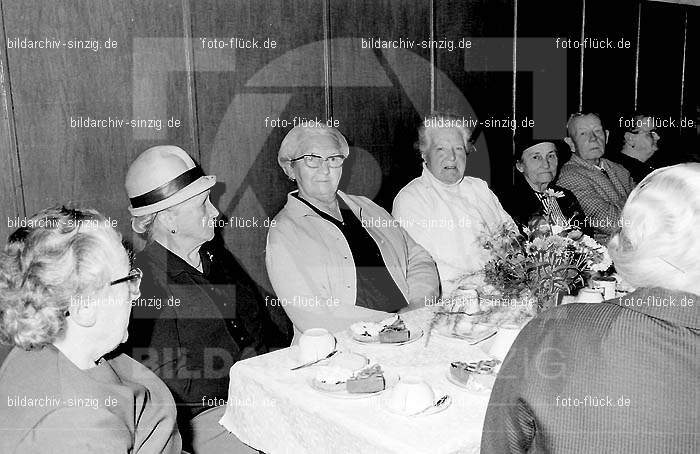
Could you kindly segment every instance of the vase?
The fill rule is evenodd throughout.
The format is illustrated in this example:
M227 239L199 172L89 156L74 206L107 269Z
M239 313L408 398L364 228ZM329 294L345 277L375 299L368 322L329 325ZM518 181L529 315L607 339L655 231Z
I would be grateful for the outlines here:
M558 306L560 304L563 297L563 292L557 291L547 296L543 296L538 298L539 312L541 312L550 308Z

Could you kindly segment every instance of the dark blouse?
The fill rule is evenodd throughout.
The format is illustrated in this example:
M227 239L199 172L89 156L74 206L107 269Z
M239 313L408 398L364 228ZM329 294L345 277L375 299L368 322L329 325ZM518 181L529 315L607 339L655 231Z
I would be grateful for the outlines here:
M635 183L638 184L650 173L656 169L652 166L620 152L616 152L605 156L607 158L623 166L630 174Z
M530 219L535 215L545 215L545 208L540 198L527 182L523 176L520 174L516 176L516 182L512 189L501 198L502 206L518 225L521 229L527 226ZM557 192L562 192L564 196L555 199L562 213L567 220L570 219L571 224L580 228L587 235L592 236L592 232L590 226L585 221L584 213L578 201L573 193L569 190L550 183L549 188Z
M213 240L200 248L203 272L199 271L158 243L151 243L137 255L135 263L144 273L141 285L141 297L133 303L128 342L124 347L125 352L154 371L169 387L178 405L178 420L185 443L188 442L187 421L207 408L224 404L228 394L229 370L236 361L268 352L271 345L289 345L271 321L257 287L227 250Z
M342 221L340 221L318 209L295 192L294 196L308 206L318 215L338 228L344 236L349 246L355 264L357 287L356 305L370 309L387 312L395 312L408 305L404 296L389 273L378 246L367 230L363 227L361 222L343 200L338 198Z

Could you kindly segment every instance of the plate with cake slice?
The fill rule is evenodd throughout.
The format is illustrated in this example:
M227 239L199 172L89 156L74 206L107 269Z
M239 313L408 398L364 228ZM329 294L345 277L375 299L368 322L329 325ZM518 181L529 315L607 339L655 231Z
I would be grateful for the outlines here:
M446 318L439 321L433 329L433 334L444 337L454 338L467 341L471 345L477 344L491 337L498 332L496 328L479 323L476 323L468 319L454 318Z
M400 380L398 374L388 371L384 371L379 364L375 364L353 372L348 369L329 366L318 367L315 375L309 380L309 384L312 389L320 393L331 397L343 399L361 399L378 395L391 388Z
M448 381L461 388L474 393L483 394L487 394L491 392L496 377L495 368L500 362L499 360L483 360L474 362L452 362L447 373L447 377Z
M374 345L392 345L396 346L403 345L413 342L421 338L425 332L420 328L406 325L399 315L397 314L379 322L359 322L352 325L349 330L351 339L356 343Z

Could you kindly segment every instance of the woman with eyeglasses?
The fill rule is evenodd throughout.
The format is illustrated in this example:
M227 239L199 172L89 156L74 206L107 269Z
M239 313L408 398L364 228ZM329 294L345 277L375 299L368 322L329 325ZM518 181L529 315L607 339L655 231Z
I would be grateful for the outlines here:
M449 295L466 275L473 275L476 283L480 282L479 274L490 258L490 254L481 244L483 235L498 233L503 226L514 230L515 225L485 181L478 178L465 176L468 156L476 149L470 139L473 131L464 126L464 119L450 114L436 114L424 119L419 128L416 146L423 161L423 170L421 176L414 179L399 192L394 200L392 213L414 239L430 253L437 263L443 295Z
M139 297L140 269L130 270L129 259L118 234L101 214L93 210L76 210L64 208L45 209L28 220L28 225L14 233L0 256L0 342L15 345L0 367L0 453L64 452L79 453L115 452L152 453L180 453L181 438L176 425L176 413L173 398L164 383L150 370L124 354L109 354L126 339L132 301Z
M337 129L329 127L295 127L284 138L278 154L278 162L288 177L297 183L298 189L288 194L286 205L276 216L268 234L266 254L267 270L278 299L295 326L295 339L306 329L320 327L336 333L359 321L378 321L393 313L424 305L438 295L438 283L435 265L429 254L415 242L386 211L365 197L346 194L338 189L343 164L349 153L348 142Z

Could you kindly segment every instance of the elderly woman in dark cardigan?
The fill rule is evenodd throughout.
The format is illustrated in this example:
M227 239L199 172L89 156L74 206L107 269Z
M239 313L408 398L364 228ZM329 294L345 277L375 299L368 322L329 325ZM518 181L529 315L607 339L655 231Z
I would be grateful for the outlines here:
M235 362L267 352L271 345L289 345L271 321L259 291L228 250L215 240L214 221L220 212L210 202L209 193L216 180L215 176L205 174L184 150L173 146L157 146L143 152L131 165L127 173L125 186L129 196L133 230L147 238L147 245L136 257L135 263L143 270L142 295L133 309L129 350L133 357L156 372L170 388L178 405L178 423L187 450L201 451L196 428L190 431L190 426L207 417L216 428L216 414L221 417L228 394L229 370ZM224 444L220 449L236 453L231 447ZM213 452L217 450L207 445L206 449ZM236 439L231 434L226 440Z
M131 302L139 296L140 269L130 269L129 258L121 243L120 236L103 216L95 211L59 208L42 211L28 220L29 226L16 231L0 256L0 342L15 346L4 359L0 357L0 453L180 453L181 440L176 424L176 411L173 399L165 384L150 370L126 355L112 352L126 338Z
M516 148L515 166L518 172L514 186L501 200L503 207L511 216L521 229L529 225L530 221L534 218L547 220L549 224L565 227L572 227L590 235L590 229L585 220L583 212L576 198L572 192L553 183L558 171L558 150L554 141L538 140L522 144Z

